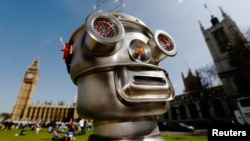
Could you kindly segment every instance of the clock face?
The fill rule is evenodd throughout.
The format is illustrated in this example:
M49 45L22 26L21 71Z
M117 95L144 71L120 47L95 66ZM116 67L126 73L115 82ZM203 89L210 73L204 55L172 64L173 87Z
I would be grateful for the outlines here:
M30 78L29 79L33 78L33 74L29 73L26 75L26 78Z

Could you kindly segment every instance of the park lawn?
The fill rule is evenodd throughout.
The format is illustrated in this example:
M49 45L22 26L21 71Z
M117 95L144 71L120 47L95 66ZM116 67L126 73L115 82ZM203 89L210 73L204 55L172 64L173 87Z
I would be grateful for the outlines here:
M199 136L185 135L179 135L173 134L175 135L169 134L167 134L163 133L162 136L166 141L205 141L209 140L207 138L207 136Z
M43 128L39 133L37 136L35 133L35 131L31 131L30 129L26 129L26 135L21 136L17 136L17 134L22 130L18 129L4 130L0 129L0 141L51 141L53 136L53 134L52 133L48 133L46 128ZM92 134L92 131L88 131L86 135L76 136L76 140L78 140L87 141L89 133L90 134ZM66 134L64 133L59 133L59 137L62 137Z
M20 129L18 129L4 130L0 129L0 141L47 141L51 141L52 137L52 134L47 132L47 129L43 128L37 136L35 133L35 131L32 131L28 129L26 131L26 135L22 136L16 136L20 131ZM196 136L178 135L175 134L173 135L163 133L162 135L165 140L168 141L177 141L175 140L182 141L207 141L207 137L205 136ZM90 130L84 135L77 135L76 137L76 141L87 141L89 135L93 134L93 132L94 131ZM59 136L62 137L63 137L65 133L60 133Z

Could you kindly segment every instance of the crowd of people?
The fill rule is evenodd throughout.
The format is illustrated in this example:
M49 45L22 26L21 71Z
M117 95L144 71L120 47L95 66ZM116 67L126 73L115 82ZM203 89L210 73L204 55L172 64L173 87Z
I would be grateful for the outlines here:
M81 118L76 121L71 120L67 122L55 122L51 123L49 122L45 123L39 122L22 122L16 123L11 121L7 121L3 123L3 125L2 129L6 130L10 130L13 128L20 129L20 132L15 136L21 136L26 135L26 130L28 130L35 131L33 132L37 135L39 135L41 129L46 129L48 133L52 135L52 140L69 141L73 141L76 139L76 135L82 135L86 134L86 130L90 130L93 129L92 124L92 123L82 118Z

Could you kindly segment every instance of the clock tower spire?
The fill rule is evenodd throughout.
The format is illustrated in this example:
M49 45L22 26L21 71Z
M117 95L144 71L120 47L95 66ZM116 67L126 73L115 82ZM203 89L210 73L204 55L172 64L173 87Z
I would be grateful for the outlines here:
M31 65L32 66L29 66L25 73L22 83L19 93L19 95L17 99L16 104L14 107L12 115L12 120L25 120L27 117L27 113L29 109L29 107L32 103L32 101L36 86L38 81L39 75L39 65L40 63L38 58L36 58Z

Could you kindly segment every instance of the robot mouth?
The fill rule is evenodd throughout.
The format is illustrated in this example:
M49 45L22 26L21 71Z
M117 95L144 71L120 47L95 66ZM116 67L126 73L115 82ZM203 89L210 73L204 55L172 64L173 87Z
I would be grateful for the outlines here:
M172 85L168 77L167 73L163 70L158 70L146 68L142 68L138 69L137 67L120 67L116 69L115 68L114 74L115 86L117 94L117 95L121 101L125 101L127 103L153 102L164 102L172 100L174 96L174 90Z
M158 77L142 76L134 76L134 83L140 85L162 85L162 86L166 85L166 81L162 78Z

